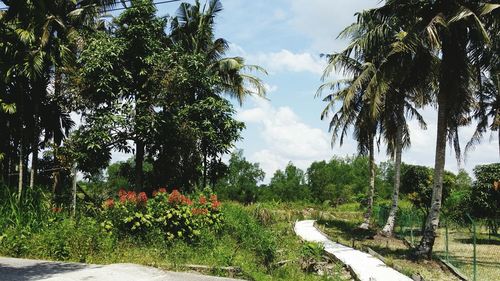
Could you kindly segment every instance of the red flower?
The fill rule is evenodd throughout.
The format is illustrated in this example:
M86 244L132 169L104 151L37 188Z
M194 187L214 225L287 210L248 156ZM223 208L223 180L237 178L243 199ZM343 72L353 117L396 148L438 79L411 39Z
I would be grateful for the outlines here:
M127 200L127 195L126 194L121 196L120 195L119 201L120 199L120 203L125 203Z
M104 207L107 208L113 208L114 206L114 200L111 198L107 199L104 203Z
M199 203L202 205L205 205L207 202L206 197L202 195L201 195L199 199Z
M170 195L169 194L168 202L171 203L175 204L183 202L182 201L182 196L178 190L174 189Z
M137 200L137 195L135 191L129 191L126 196L127 201L129 201L135 203Z
M193 204L191 200L189 200L191 199L183 195L181 197L182 204L188 205L192 205Z
M138 201L141 203L146 203L148 199L146 193L144 192L140 192L138 195Z
M210 200L212 203L217 201L217 195L216 194L212 194L210 197Z
M156 197L158 193L157 189L156 191L155 189L152 194L154 198L155 197Z
M127 192L124 188L120 188L120 190L118 192L118 196L121 197L127 194Z
M62 210L62 208L57 207L53 207L52 210L52 212L56 213L60 213Z
M211 205L212 209L218 209L220 207L221 203L218 201L213 201Z
M158 193L167 193L167 190L164 188L159 188Z

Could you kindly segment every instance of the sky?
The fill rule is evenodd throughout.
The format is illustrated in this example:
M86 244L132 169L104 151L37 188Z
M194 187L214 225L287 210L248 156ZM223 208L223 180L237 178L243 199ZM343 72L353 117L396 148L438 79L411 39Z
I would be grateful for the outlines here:
M246 129L242 132L243 139L236 144L237 149L243 149L246 160L259 163L266 174L265 182L269 181L275 171L284 168L290 161L300 168L305 170L314 161L327 160L335 156L348 156L356 154L356 143L350 136L341 148L338 144L331 146L331 136L328 132L328 122L320 120L320 114L325 105L320 98L315 97L316 91L322 83L321 79L323 70L326 64L320 54L338 52L346 45L345 41L336 39L341 30L355 21L355 12L375 7L381 3L376 0L222 0L224 9L216 20L216 36L224 38L230 42L230 56L243 56L248 64L256 64L266 68L268 75L262 77L268 91L268 99L248 98L242 107L234 103L237 110L236 118L246 123ZM435 150L436 120L437 112L435 108L426 108L422 112L428 125L427 130L421 130L415 121L410 122L412 147L403 153L403 162L421 165L433 166ZM470 174L475 165L487 163L498 162L497 137L490 137L489 132L482 143L469 153L464 167ZM179 3L158 5L158 15L174 15ZM458 167L454 155L448 146L446 169L457 173ZM463 148L474 131L473 126L459 130ZM376 156L377 162L388 160L383 144ZM130 156L114 152L113 161L124 160Z

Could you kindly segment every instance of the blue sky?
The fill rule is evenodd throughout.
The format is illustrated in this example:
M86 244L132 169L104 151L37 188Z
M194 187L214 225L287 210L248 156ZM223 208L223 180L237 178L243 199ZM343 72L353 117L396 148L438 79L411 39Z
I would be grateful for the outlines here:
M268 100L249 98L242 108L235 104L238 119L245 122L247 127L243 134L243 140L237 143L237 148L244 150L245 157L252 162L258 162L266 173L266 182L270 179L276 169L283 169L290 160L299 167L305 170L313 161L330 159L334 155L343 156L356 154L356 144L350 137L345 143L343 147L331 146L328 131L328 123L320 120L320 113L324 106L322 100L313 96L321 83L320 79L325 63L319 56L323 53L331 53L341 50L347 43L335 38L343 28L355 21L355 12L379 6L379 0L221 0L224 8L217 20L216 36L226 38L231 44L230 55L244 56L248 64L256 64L265 68L269 74L263 78L268 90ZM436 124L436 108L428 108L422 111L429 127L425 132L419 128L415 121L410 122L412 147L403 153L403 162L432 166L434 161L434 155ZM470 173L476 164L498 162L497 137L488 133L482 143L468 155L464 168ZM158 15L174 15L179 3L158 5ZM458 168L454 156L448 146L446 169L456 172ZM472 126L460 130L463 148L474 131ZM380 161L387 160L383 144L375 160ZM132 156L114 152L113 161L124 160Z
M224 9L217 20L216 36L226 38L231 44L231 54L245 57L248 63L263 66L270 74L262 78L268 89L268 101L251 97L242 107L237 106L237 118L245 122L247 127L243 134L244 139L237 144L237 148L243 149L245 157L252 162L258 162L266 173L267 182L276 169L283 169L290 160L304 170L313 161L330 159L334 155L343 156L356 154L356 144L350 137L343 147L331 146L327 122L320 120L320 113L324 106L322 100L314 97L316 90L321 83L320 79L325 63L319 54L339 51L347 42L336 39L340 31L355 20L355 13L364 9L374 8L381 3L377 0L222 0ZM434 154L436 123L436 108L428 108L422 111L428 124L427 131L422 131L414 121L410 123L412 142L412 147L403 153L403 162L432 166L434 161ZM497 139L488 137L468 155L464 168L470 172L475 165L498 161ZM448 148L446 169L456 172L458 167L453 154ZM174 14L177 4L159 5L159 15ZM463 146L473 133L473 127L460 130ZM376 158L378 162L387 160L384 145Z
M247 127L243 134L243 140L237 143L237 148L244 150L245 157L252 162L258 162L266 173L266 183L271 178L276 169L283 169L290 160L300 168L305 169L314 161L327 160L334 156L343 156L356 154L356 143L349 137L343 147L331 146L327 122L320 120L320 113L325 105L319 98L315 98L316 89L321 85L321 74L326 64L319 54L339 51L347 43L336 38L340 31L355 20L354 14L358 11L375 7L380 4L378 0L222 0L224 9L217 19L216 36L226 38L231 44L230 55L244 56L248 64L256 64L265 68L269 74L263 78L268 90L268 99L249 98L242 108L235 104L237 111L236 118L245 122ZM428 130L422 131L414 121L410 122L412 147L403 153L403 162L432 166L434 161L434 155L436 124L436 109L428 108L422 112L428 124ZM488 136L469 154L464 167L470 172L476 164L498 162L497 138ZM158 5L158 15L174 15L179 3ZM454 156L448 147L446 168L454 172L458 170ZM473 126L460 130L463 147L473 132ZM384 145L376 157L377 162L387 160ZM114 152L113 161L124 160L132 156Z

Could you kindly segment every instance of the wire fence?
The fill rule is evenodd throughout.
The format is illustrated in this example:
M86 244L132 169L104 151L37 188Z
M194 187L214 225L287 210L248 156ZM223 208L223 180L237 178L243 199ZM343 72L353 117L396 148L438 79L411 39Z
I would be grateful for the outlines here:
M451 269L462 275L463 279L476 281L477 280L497 280L500 275L500 237L496 232L495 228L490 225L498 225L498 219L494 222L474 219L474 218L466 214L467 220L459 223L445 217L441 217L440 224L434 246L434 254L447 264ZM398 237L406 240L412 245L416 246L420 240L426 216L423 211L411 208L398 211L395 227L395 233ZM390 208L386 206L377 206L374 210L374 217L378 226L381 228L384 226L389 215Z

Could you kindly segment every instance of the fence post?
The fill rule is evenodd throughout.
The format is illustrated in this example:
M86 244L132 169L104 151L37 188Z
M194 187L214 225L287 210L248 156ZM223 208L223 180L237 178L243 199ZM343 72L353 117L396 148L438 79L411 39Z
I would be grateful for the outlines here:
M477 270L476 265L476 227L475 222L469 214L467 214L467 216L471 222L472 223L473 233L473 281L476 281Z

